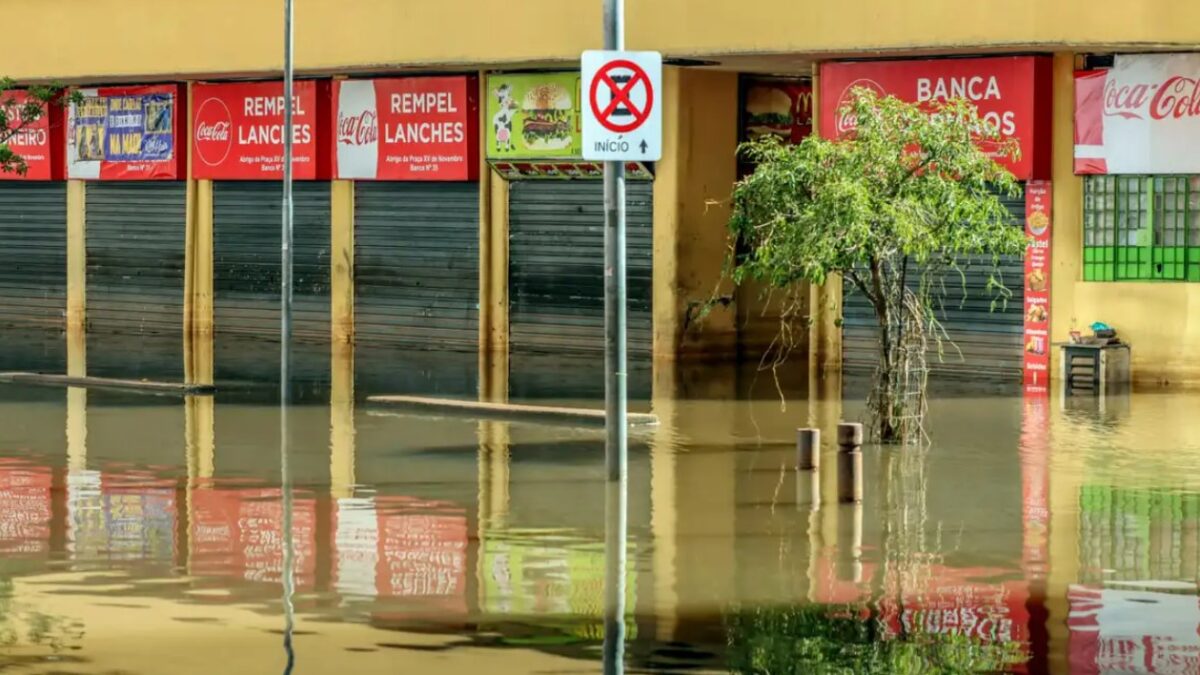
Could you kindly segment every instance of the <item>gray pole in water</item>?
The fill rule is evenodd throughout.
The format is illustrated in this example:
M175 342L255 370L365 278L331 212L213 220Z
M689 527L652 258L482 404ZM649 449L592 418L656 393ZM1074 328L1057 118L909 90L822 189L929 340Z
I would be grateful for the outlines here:
M604 234L606 418L606 539L605 624L603 652L603 671L607 675L624 673L626 536L627 528L627 383L626 326L627 320L625 190L624 163L609 161L604 164L604 199L605 221ZM624 0L603 0L604 48L610 50L624 50Z
M292 253L293 231L293 198L292 187L293 127L294 15L293 0L284 0L284 71L283 94L284 106L283 137L281 257L280 390L280 448L283 563L281 577L283 592L282 602L285 618L284 647L286 659L284 673L288 675L294 670L295 657L292 636L294 628L294 611L292 600L294 594L293 515L289 453L290 355L293 274Z
M293 0L284 0L284 70L283 93L284 106L283 135L281 258L281 321L280 326L281 348L281 404L287 405L289 396L291 323L292 319L293 279L292 247L293 237L293 204L292 179L293 137L292 132L293 116L292 112L294 56Z
M624 163L617 161L604 162L603 178L605 219L604 235L605 255L605 319L606 423L607 441L606 464L608 481L617 481L624 479L627 467L627 373L626 332L627 320L625 189ZM605 50L624 50L623 0L604 0Z

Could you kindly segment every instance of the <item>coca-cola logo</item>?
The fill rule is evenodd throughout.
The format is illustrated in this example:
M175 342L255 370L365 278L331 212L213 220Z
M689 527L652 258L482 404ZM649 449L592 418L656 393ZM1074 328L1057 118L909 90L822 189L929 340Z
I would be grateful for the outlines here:
M220 98L207 98L197 109L194 120L194 150L197 157L208 166L219 166L227 159L232 147L232 119L228 106Z
M1147 114L1152 120L1180 119L1200 116L1200 78L1173 75L1159 83L1122 84L1114 78L1106 84L1104 92L1104 115L1117 116L1127 119L1145 119Z
M839 98L835 112L835 126L838 136L842 136L852 132L857 128L857 116L850 108L853 103L853 93L856 88L860 88L872 90L881 97L886 95L884 88L878 83L873 80L865 78L860 78L847 85Z
M376 112L370 110L365 110L357 115L347 115L339 112L338 129L338 144L355 145L371 145L378 142L378 124Z

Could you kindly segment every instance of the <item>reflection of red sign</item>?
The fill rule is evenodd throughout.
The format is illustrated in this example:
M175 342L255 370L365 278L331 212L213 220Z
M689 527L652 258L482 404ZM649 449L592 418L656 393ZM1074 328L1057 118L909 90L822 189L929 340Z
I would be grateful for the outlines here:
M1034 385L1046 385L1049 380L1050 348L1050 333L1049 328L1050 310L1049 306L1052 214L1052 202L1051 185L1049 181L1029 181L1026 187L1026 233L1029 238L1025 259L1023 283L1024 287L1024 378L1026 383Z
M1008 138L1016 139L1021 150L1019 159L1002 161L1020 180L1050 177L1052 71L1050 58L1026 56L955 59L827 63L821 65L820 128L822 135L830 138L839 137L854 129L855 120L841 112L854 87L865 87L909 102L930 103L956 98L965 98L977 107L981 117Z
M407 497L381 497L374 499L338 499L333 516L335 559L335 585L341 594L387 598L423 599L421 606L437 605L438 612L466 613L466 552L468 540L467 520L461 508L452 504L422 501Z
M629 60L619 59L604 64L595 75L592 81L589 93L589 103L594 117L600 125L614 133L628 133L637 130L649 117L654 105L654 93L650 80L644 70L637 64ZM632 94L640 85L644 90L644 103L640 106L633 101ZM621 82L616 81L615 71L628 71L628 76L620 76ZM601 101L601 84L604 84L604 96L606 102Z
M384 594L401 597L424 597L441 599L448 609L465 612L467 524L464 514L445 513L434 504L417 502L404 498L381 498L376 502L379 511L381 558L377 586Z
M194 574L243 578L249 581L279 583L282 574L284 542L282 524L283 511L279 489L211 490L196 490L192 497L191 564ZM315 583L316 505L312 498L298 498L293 501L293 541L295 581L298 587L310 587Z
M478 116L477 81L470 77L419 77L367 80L347 80L334 82L335 133L333 141L336 178L368 180L447 181L475 180L478 175Z
M1097 675L1111 673L1154 673L1162 675L1193 675L1200 671L1200 602L1192 595L1107 588L1103 589L1072 585L1068 588L1069 610L1067 622L1070 631L1068 641L1068 659L1072 675Z
M29 465L19 460L0 459L0 554L7 556L44 553L49 550L51 511L51 471L45 467Z
M48 110L43 104L43 114L33 123L21 127L19 120L21 108L29 102L28 94L22 90L0 91L0 102L11 101L12 105L7 112L10 130L22 127L5 142L11 151L22 158L28 171L23 175L0 171L0 180L62 180L65 176L65 125L63 109L59 104L51 105Z
M280 179L282 175L284 98L282 82L198 84L193 86L193 146L192 167L193 177L202 179L247 180ZM294 83L295 91L293 107L294 178L307 180L329 178L327 150L319 141L328 124L328 82L300 81Z

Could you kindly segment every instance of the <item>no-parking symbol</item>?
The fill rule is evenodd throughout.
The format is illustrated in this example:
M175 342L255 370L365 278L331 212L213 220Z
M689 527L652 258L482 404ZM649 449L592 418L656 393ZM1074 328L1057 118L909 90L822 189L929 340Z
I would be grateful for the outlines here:
M658 161L662 153L661 53L652 52L588 51L582 54L582 93L584 97L582 131L583 159L601 161Z

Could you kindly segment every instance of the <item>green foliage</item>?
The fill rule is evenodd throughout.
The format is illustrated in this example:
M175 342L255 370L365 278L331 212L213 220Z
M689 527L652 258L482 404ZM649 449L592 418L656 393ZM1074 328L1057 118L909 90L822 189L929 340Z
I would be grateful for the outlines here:
M743 145L739 151L758 168L735 186L730 230L747 247L747 253L732 260L732 278L738 283L751 279L785 290L802 281L821 284L834 272L865 282L860 273L873 263L901 256L919 264L952 260L961 256L1018 254L1024 250L1024 234L1010 225L1010 215L993 191L1015 196L1021 191L1010 173L977 147L977 141L996 148L1000 156L1013 156L1018 150L978 117L975 107L958 99L939 105L933 113L891 97L880 99L871 90L858 89L849 108L858 122L852 138L836 141L813 136L792 147L770 137Z
M862 615L852 606L814 606L758 608L730 613L726 617L729 671L741 675L893 675L986 673L1005 672L1024 660L1022 645L1014 642L987 643L965 635L921 633L897 637L882 637L879 619Z
M0 172L10 172L24 175L28 169L24 160L8 146L8 141L19 132L41 119L50 105L64 105L79 99L79 94L75 92L63 97L64 88L57 85L35 85L24 88L29 97L23 104L16 101L15 97L8 93L17 86L12 79L0 77Z
M925 352L942 353L942 331L937 312L945 295L946 274L968 259L990 261L993 272L988 289L1001 304L1010 295L995 271L1000 256L1022 254L1027 240L997 195L1019 196L1019 187L1012 175L992 158L1016 156L1017 146L980 118L976 109L967 101L955 100L924 107L856 88L851 103L840 113L856 120L856 132L841 141L810 137L791 147L771 137L742 145L739 150L757 169L734 187L730 228L733 240L726 270L734 283L762 283L781 300L784 321L767 360L779 364L797 341L791 326L809 321L805 283L822 284L836 273L872 304L880 331L880 360L871 408L880 417L879 437L893 441L918 429L924 413ZM990 157L980 146L994 150Z

